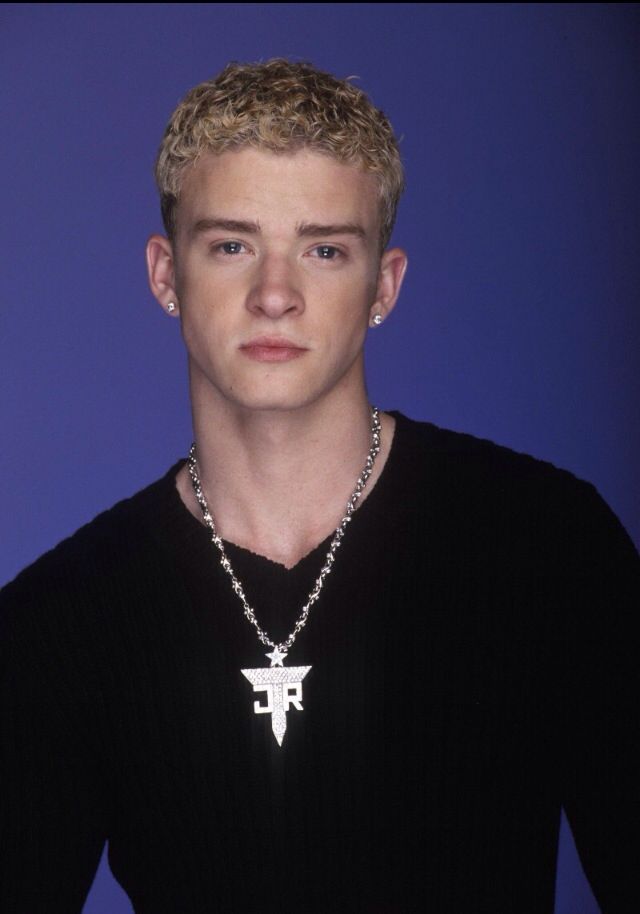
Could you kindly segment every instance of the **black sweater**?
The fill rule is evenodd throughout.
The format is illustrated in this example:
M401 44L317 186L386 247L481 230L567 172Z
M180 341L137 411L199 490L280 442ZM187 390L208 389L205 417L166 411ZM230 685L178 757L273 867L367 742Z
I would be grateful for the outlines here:
M22 573L0 595L1 760L0 911L12 914L78 914L88 891L106 838L111 868L139 914L411 914L422 910L438 914L544 914L552 911L560 806L567 810L585 870L605 914L640 911L638 828L640 763L637 613L640 602L640 562L628 537L592 487L545 463L479 440L395 415L398 429L381 479L348 526L332 572L284 666L307 665L302 711L290 708L282 748L273 739L270 714L253 714L255 694L240 669L270 665L203 526L184 507L175 488L176 465L160 481L101 515ZM323 562L329 539L290 570L230 544L228 554L262 625L275 641L287 637Z

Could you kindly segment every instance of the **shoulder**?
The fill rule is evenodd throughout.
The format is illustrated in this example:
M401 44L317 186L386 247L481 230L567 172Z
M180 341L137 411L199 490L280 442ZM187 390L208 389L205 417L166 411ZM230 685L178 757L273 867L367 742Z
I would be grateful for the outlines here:
M158 552L162 550L162 540L155 535L172 503L172 481L177 465L163 477L132 496L121 501L99 515L37 559L0 590L0 630L3 636L13 629L51 631L62 624L70 629L81 627L89 615L95 619L117 601L117 595L131 589L133 580L143 574L145 564L158 560Z
M481 491L488 487L497 490L520 484L526 487L549 486L562 489L577 489L583 492L596 490L590 484L579 479L570 472L529 454L519 452L498 443L466 433L442 428L430 422L414 420L395 412L400 443L405 460L419 469L449 476L459 485L469 483Z
M491 522L493 531L500 529L508 535L516 529L521 536L544 536L548 544L557 538L585 543L589 536L612 536L626 542L625 548L635 554L635 549L618 520L592 484L550 462L473 435L441 428L431 423L412 420L396 412L397 429L405 478L412 478L418 498L424 505L437 500L462 523Z

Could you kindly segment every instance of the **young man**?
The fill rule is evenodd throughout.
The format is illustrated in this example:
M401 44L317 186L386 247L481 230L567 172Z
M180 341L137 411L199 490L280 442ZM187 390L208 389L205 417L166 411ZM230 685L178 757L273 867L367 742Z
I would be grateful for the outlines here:
M567 809L588 876L605 913L637 910L638 674L633 622L640 592L639 560L628 538L592 487L544 463L483 441L371 409L364 382L363 343L368 328L382 323L396 302L407 262L402 250L387 247L402 186L402 169L390 124L358 88L308 66L275 59L263 65L230 65L214 80L192 89L174 114L162 142L156 170L168 237L152 236L147 247L150 286L164 310L180 320L188 355L195 441L192 453L155 484L102 515L21 574L2 594L2 910L16 914L80 913L106 839L111 868L139 914L229 912L410 914L416 912L552 912L560 805Z

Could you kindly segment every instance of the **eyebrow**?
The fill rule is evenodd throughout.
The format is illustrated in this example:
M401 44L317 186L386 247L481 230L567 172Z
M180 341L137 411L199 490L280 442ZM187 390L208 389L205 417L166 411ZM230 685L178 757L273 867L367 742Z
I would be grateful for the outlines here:
M195 222L191 228L189 234L193 237L211 230L220 230L248 234L256 234L260 232L260 228L259 223L247 221L209 217L200 219Z
M197 220L190 229L191 237L213 230L220 230L245 234L258 234L262 231L259 222L210 217ZM337 224L299 223L296 229L296 234L300 237L316 237L348 234L362 239L366 239L366 231L362 226L356 223L348 222Z
M362 239L366 238L366 233L363 227L356 223L349 223L323 225L315 223L302 223L297 226L296 230L298 237L314 237L321 236L340 235L344 234L353 235Z

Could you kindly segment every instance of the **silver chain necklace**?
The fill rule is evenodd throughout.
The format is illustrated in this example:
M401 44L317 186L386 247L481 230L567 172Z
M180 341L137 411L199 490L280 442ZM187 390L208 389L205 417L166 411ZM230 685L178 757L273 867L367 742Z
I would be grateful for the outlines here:
M261 627L226 554L223 542L217 531L203 491L198 472L195 442L191 446L188 459L188 467L195 496L201 508L204 521L210 532L212 541L220 552L220 563L231 579L232 587L242 603L245 616L254 627L261 642L273 650L265 655L271 660L271 667L242 670L243 675L252 683L254 692L266 692L267 704L261 705L258 701L254 702L254 713L270 713L272 717L272 729L277 742L281 746L286 729L286 712L292 707L302 711L302 680L312 666L284 667L283 662L302 628L306 625L311 607L318 599L326 578L332 570L336 552L342 541L346 529L373 469L376 458L380 450L381 427L378 408L371 407L371 446L364 466L346 508L346 512L335 531L324 563L312 590L289 636L277 645Z

